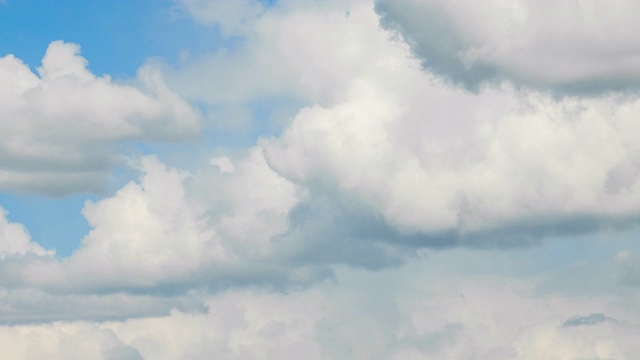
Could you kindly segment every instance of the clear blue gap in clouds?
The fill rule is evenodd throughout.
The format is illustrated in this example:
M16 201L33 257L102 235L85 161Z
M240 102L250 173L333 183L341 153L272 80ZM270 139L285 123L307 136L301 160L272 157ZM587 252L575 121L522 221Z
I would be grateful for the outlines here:
M96 200L97 196L81 194L59 198L34 195L0 193L0 205L9 212L7 218L12 222L22 223L27 229L32 239L47 249L56 249L57 256L67 256L75 250L83 237L87 234L90 228L80 211L85 201L90 199Z
M40 64L49 43L56 40L76 43L81 46L82 56L88 60L90 70L97 75L108 74L117 79L126 79L134 77L138 68L150 57L159 57L171 65L177 65L186 52L193 57L224 47L232 46L238 39L222 39L216 29L197 26L187 16L176 11L174 0L147 0L125 1L103 0L44 0L38 1L10 0L0 6L0 56L13 54L35 70ZM73 252L90 228L81 213L82 206L87 199L99 199L98 195L78 194L57 198L34 195L23 195L0 193L0 205L9 211L8 220L24 224L33 239L47 248L56 248L58 255L65 256ZM115 172L114 179L120 186L127 181L123 176L136 176L135 172L120 169Z
M136 70L150 57L160 57L170 64L178 64L185 55L196 56L216 49L222 46L232 46L237 39L223 39L215 29L196 26L188 16L177 11L175 2L170 0L145 0L125 1L103 0L43 0L35 2L24 0L10 0L0 7L0 56L14 54L34 69L39 65L49 43L56 40L78 43L82 49L82 55L89 60L89 68L98 75L109 74L116 78L126 78L135 76Z

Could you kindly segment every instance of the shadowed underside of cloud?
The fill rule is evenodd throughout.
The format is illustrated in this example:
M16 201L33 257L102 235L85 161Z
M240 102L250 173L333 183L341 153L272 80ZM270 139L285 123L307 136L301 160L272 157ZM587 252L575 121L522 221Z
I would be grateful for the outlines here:
M142 173L139 180L128 183L112 197L87 203L83 211L93 229L83 240L81 247L69 257L60 259L33 244L21 225L4 221L0 233L21 235L2 255L6 258L1 265L3 286L7 289L41 289L52 294L129 294L134 297L149 295L167 297L168 304L195 289L216 293L230 289L258 286L285 292L305 288L324 279L333 279L334 267L342 265L373 270L399 266L417 257L421 249L452 249L458 247L493 249L525 248L540 244L547 237L584 234L605 230L631 228L637 223L637 216L589 214L581 215L564 214L557 218L522 217L515 222L501 221L491 228L478 230L455 227L438 232L427 229L412 232L409 228L390 222L381 211L351 193L322 196L287 180L268 166L261 148L256 147L246 157L238 159L222 171L217 165L193 175L168 167L153 157L142 158L139 166ZM7 321L17 321L18 317L7 313Z
M631 90L636 91L640 88L640 67L637 60L640 55L640 43L634 35L640 30L633 16L640 9L635 1L619 1L606 5L598 1L570 1L559 3L532 1L481 1L399 0L377 0L375 9L381 16L383 26L397 32L410 43L414 52L426 69L476 92L482 86L507 81L533 88L550 89L559 94L582 94L595 95L611 91Z
M17 289L0 295L3 305L0 322L3 326L7 325L49 323L57 321L120 321L133 318L146 317L158 317L167 316L173 311L180 311L186 313L206 313L208 309L202 300L192 295L184 295L176 296L148 293L139 295L122 293L108 294L94 293L90 294L50 293L35 289Z
M602 323L606 321L610 321L613 320L601 313L593 313L585 316L576 316L569 319L562 324L563 327L584 326L596 325Z
M341 286L323 286L309 291L284 294L245 290L229 292L206 298L207 313L174 311L169 316L132 319L123 321L95 323L76 322L72 323L58 322L38 325L28 324L0 328L0 340L4 353L17 358L38 358L67 359L80 352L87 359L105 359L105 348L126 350L145 359L207 359L212 357L252 359L304 357L308 359L365 359L372 358L395 359L416 359L434 357L444 359L475 358L508 359L625 358L637 351L638 326L622 322L602 321L602 312L582 317L574 317L563 323L571 314L597 309L621 316L626 313L614 304L597 299L556 298L552 301L529 295L527 290L489 281L466 281L428 277L420 272L412 273L398 269L392 279L403 279L398 283L389 282L383 273L340 274Z

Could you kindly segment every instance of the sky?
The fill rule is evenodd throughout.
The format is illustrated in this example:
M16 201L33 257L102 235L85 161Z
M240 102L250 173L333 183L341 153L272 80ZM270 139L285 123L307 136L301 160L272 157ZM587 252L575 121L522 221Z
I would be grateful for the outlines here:
M633 359L640 350L640 144L640 25L636 18L640 5L636 1L466 0L248 0L36 1L0 0L0 348L4 357L14 359L563 359Z

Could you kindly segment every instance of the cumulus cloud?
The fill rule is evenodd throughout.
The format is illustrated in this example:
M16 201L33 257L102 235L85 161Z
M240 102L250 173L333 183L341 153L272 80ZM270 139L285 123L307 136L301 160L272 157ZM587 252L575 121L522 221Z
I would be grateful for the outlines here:
M423 71L404 43L381 27L370 1L353 2L346 17L343 4L289 7L287 12L267 13L254 25L267 31L250 41L275 44L273 55L286 60L273 70L309 80L290 83L317 95L317 104L301 109L281 136L262 139L241 157L217 155L206 166L191 173L168 167L152 156L140 161L141 179L127 184L112 197L87 204L83 211L93 229L83 240L81 247L69 258L33 261L16 273L13 283L22 281L33 286L74 291L185 291L193 287L264 283L286 288L290 284L306 284L331 275L331 266L345 264L375 269L398 265L415 256L417 248L474 247L513 247L529 245L546 236L589 232L611 227L631 226L637 221L639 189L636 165L640 160L635 138L639 131L633 116L640 103L636 95L615 94L593 98L567 97L558 99L536 92L517 90L507 86L470 93L445 85L433 74ZM107 81L86 72L83 60L59 43L61 54L43 62L42 79L71 77L93 82ZM302 24L313 24L308 41L308 47L297 47L302 37L290 29L305 28ZM123 117L112 138L126 137L132 124ZM302 66L322 54L321 67ZM333 58L329 45L341 48ZM155 67L142 69L153 78ZM322 80L328 81L318 88L314 84ZM275 25L269 18L284 20Z
M13 54L0 58L0 78L4 84L0 93L0 189L9 190L36 191L49 194L62 194L77 191L99 191L107 184L110 168L119 163L117 147L118 141L155 140L179 140L194 136L197 132L199 124L199 113L166 87L160 74L144 67L139 72L136 86L115 83L108 75L97 77L87 69L87 60L79 56L79 45L57 41L50 44L36 75Z
M410 233L442 234L453 230L453 240L473 239L485 233L494 238L501 235L492 230L503 227L511 235L519 232L544 235L595 229L635 221L638 210L635 205L637 182L634 163L638 162L634 138L637 131L633 114L640 103L636 97L574 98L559 100L540 94L523 94L513 90L487 91L477 95L454 91L434 84L427 75L409 67L402 71L391 70L386 78L384 68L378 69L376 75L350 85L348 97L329 107L315 106L301 110L281 137L264 141L267 158L275 170L291 180L322 192L352 195L369 206L388 223Z
M213 357L225 359L261 359L302 357L310 359L409 359L432 358L452 359L469 358L516 359L629 358L639 350L635 340L640 329L631 319L637 319L631 310L620 306L615 300L604 298L560 297L541 297L531 293L531 284L526 282L515 283L505 278L479 277L463 280L452 278L426 277L415 267L379 272L340 271L336 283L327 283L305 292L277 293L254 290L237 290L206 297L207 313L188 313L176 310L167 316L135 319L95 324L82 322L0 327L0 340L8 354L26 354L17 358L31 359L45 354L54 359L80 351L89 359L101 358L106 348L116 348L146 359L205 359ZM601 321L587 326L563 326L576 313L605 313L630 320L623 322ZM380 292L380 282L385 283L385 292Z
M637 89L640 79L640 69L637 64L640 51L640 44L634 36L640 29L633 16L640 9L635 1L622 0L605 4L598 1L513 1L509 0L479 1L402 0L396 1L378 0L375 7L382 17L382 23L388 28L398 32L409 42L426 69L474 90L484 83L510 80L520 84L576 93L597 93L628 88Z
M112 196L95 202L88 201L83 208L83 213L92 229L84 238L76 251L66 258L48 257L1 263L0 268L6 275L2 281L7 288L35 288L54 293L110 293L125 292L135 294L161 293L182 295L193 289L207 289L217 291L229 287L258 284L280 289L310 284L331 274L324 264L296 263L285 250L291 242L277 241L289 228L289 214L298 202L297 187L270 169L266 162L261 148L256 147L233 163L227 157L227 166L233 166L233 172L221 171L218 166L209 166L194 174L167 167L154 156L144 157L139 160L140 179L126 184ZM8 224L9 230L24 231L20 224Z
M280 1L262 16L252 21L242 42L190 61L178 68L160 67L167 77L167 81L176 91L189 100L219 105L230 104L241 104L260 98L275 99L280 97L298 99L300 103L326 103L342 93L343 87L366 71L376 67L381 63L394 61L393 49L399 45L388 41L390 34L378 27L378 18L367 1L355 1L350 5L341 1L322 2L304 1ZM350 8L349 15L344 14Z
M637 153L633 134L638 133L632 116L639 103L636 94L615 93L588 98L578 96L558 98L540 92L516 88L505 84L472 93L447 85L436 68L422 69L404 40L394 35L394 31L380 26L380 12L384 22L392 8L416 18L414 26L431 26L419 14L443 18L429 11L411 11L416 3L435 7L439 2L379 3L374 13L372 1L317 3L282 2L252 22L246 43L202 58L177 69L164 69L171 83L188 99L213 104L240 104L273 95L304 99L302 108L288 120L280 136L261 140L269 165L282 176L309 190L311 195L337 204L329 207L363 209L364 214L354 216L380 223L379 228L395 228L397 242L419 246L514 246L534 243L544 236L597 231L604 228L630 226L637 221L636 195ZM212 77L203 82L202 73ZM447 39L437 43L454 44ZM317 205L299 208L323 208Z
M558 99L539 92L517 90L507 86L470 93L446 86L431 73L421 71L402 43L374 25L376 16L363 7L352 6L347 22L380 45L373 59L365 46L351 48L350 55L362 65L356 72L340 63L332 70L345 76L338 86L325 89L331 100L301 109L280 137L262 141L268 161L281 175L324 196L332 193L339 197L354 198L386 222L406 234L426 234L425 245L448 236L450 244L510 241L530 243L528 239L553 234L588 231L634 222L638 211L635 205L637 153L633 134L637 133L633 114L640 103L635 95L616 94L592 98L569 97ZM334 17L327 16L317 20L326 26L324 33L332 34ZM320 77L322 72L310 66L310 74Z
M38 244L32 241L25 227L18 223L10 222L6 217L8 213L4 208L0 207L0 261L12 257L30 255L41 256L54 255L54 250L45 250Z
M271 95L304 100L281 134L261 138L247 150L212 149L201 166L168 166L161 155L143 157L130 163L141 175L103 199L87 202L82 210L91 228L75 253L61 259L31 242L25 228L0 217L0 239L8 246L0 248L1 318L13 327L0 327L0 345L16 358L112 358L150 359L267 358L404 359L432 357L442 359L478 358L505 359L628 358L637 353L638 322L635 286L597 287L586 298L552 290L566 282L546 262L572 262L571 250L547 247L539 266L520 279L515 264L531 261L523 248L551 235L581 234L611 228L632 229L638 219L640 159L637 94L620 92L588 97L557 97L507 83L470 92L442 80L443 74L471 86L506 77L517 83L559 88L597 79L606 90L617 75L607 61L588 63L593 79L572 68L564 77L536 73L542 68L490 50L465 55L463 65L449 59L488 39L499 44L503 39L488 30L466 40L467 18L454 22L426 22L411 6L439 7L428 15L439 20L467 11L434 2L377 2L358 0L319 2L282 1L270 11L240 13L228 25L219 17L258 2L183 2L202 22L241 31L246 41L173 70L149 64L141 69L136 87L91 74L73 44L53 43L37 76L11 55L0 61L9 85L0 90L0 109L25 121L0 124L17 136L0 136L0 145L12 150L0 167L20 174L25 188L34 189L27 180L73 179L80 169L95 169L95 179L101 178L115 160L112 146L127 140L177 140L197 129L197 113L167 87L162 79L191 101L236 108ZM576 284L602 269L601 281L619 270L621 284L638 284L637 251L630 245L608 269L584 260L564 272L591 267ZM437 26L441 34L455 33L445 49L429 48L432 63L422 66L409 50L441 45L412 40L410 26ZM517 247L502 264L507 276L475 274L474 262L497 260L496 252L472 252L468 247ZM535 48L551 35L542 34L521 46L534 51L548 51L553 69L561 69L567 60L550 49ZM535 15L496 25L483 17L473 31L519 21L538 21ZM446 248L473 253L457 262L437 251ZM71 158L56 155L70 149L87 150ZM589 52L578 43L573 54ZM503 52L512 53L517 36ZM486 5L470 4L479 14ZM545 289L550 277L560 281ZM96 184L81 176L77 183ZM389 29L401 28L404 39Z

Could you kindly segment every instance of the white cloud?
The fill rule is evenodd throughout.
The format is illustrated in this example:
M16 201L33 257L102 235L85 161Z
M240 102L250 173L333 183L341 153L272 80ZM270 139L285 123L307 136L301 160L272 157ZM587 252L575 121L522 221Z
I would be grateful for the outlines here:
M379 26L380 17L372 9L373 3L365 0L321 4L284 2L254 21L246 43L168 72L170 80L187 98L217 104L237 104L275 94L303 98L310 105L300 110L280 137L262 141L269 164L283 176L313 190L311 195L354 198L402 233L449 234L451 244L463 238L485 237L494 242L501 228L523 236L582 231L586 224L594 228L633 221L636 212L638 154L634 139L638 131L632 116L639 103L635 95L609 95L591 98L569 97L558 99L534 91L517 90L507 85L471 93L445 85L434 72L423 71L405 43ZM573 225L562 229L558 222L571 220ZM210 81L202 81L202 74L211 75Z
M640 148L636 143L640 130L635 120L640 104L637 94L554 98L546 94L504 86L485 89L473 94L443 83L436 74L422 70L406 44L379 26L372 1L284 3L245 24L246 44L168 72L171 82L192 100L235 106L272 94L304 98L310 105L299 111L281 135L260 139L254 147L234 152L217 148L207 164L188 173L149 156L136 163L142 175L109 197L85 205L83 212L92 228L77 251L65 259L17 254L47 254L30 241L25 229L0 217L0 235L10 239L1 263L3 319L22 325L0 328L0 346L16 358L85 358L204 359L333 358L337 359L474 358L628 358L638 353L638 332L637 283L636 248L620 252L609 268L596 261L574 264L573 251L549 246L539 259L565 264L560 271L545 263L521 277L515 264L530 261L526 253L509 253L471 252L453 262L451 252L429 252L427 261L411 261L404 267L393 267L419 255L415 248L496 243L500 246L529 244L527 237L597 230L601 226L634 224L638 212ZM73 46L54 42L37 77L13 57L2 58L5 79L15 85L0 89L0 107L19 113L25 109L46 109L47 118L28 117L24 130L8 122L0 124L26 139L45 138L42 149L27 141L22 149L49 166L55 180L61 166L49 148L92 150L79 137L107 146L122 139L173 139L172 134L193 131L192 110L165 86L155 65L141 68L139 79L146 79L147 91L91 75ZM99 148L66 161L72 177L81 161L91 164L102 157L108 165L113 152ZM595 272L601 274L589 296L575 296L573 289ZM495 267L490 274L477 274L474 265L483 260ZM580 278L559 276L591 266ZM598 286L618 272L620 283ZM61 319L74 320L70 323L24 324ZM573 287L563 293L554 289L571 281ZM376 273L348 267L387 268ZM92 94L106 102L88 106ZM95 108L115 116L92 115ZM77 94L78 103L59 94ZM23 164L24 155L14 155L15 164ZM117 108L124 99L136 104ZM110 165L99 166L96 178ZM94 325L76 320L99 320ZM32 172L21 170L27 181Z
M0 79L4 85L0 93L0 188L58 194L77 191L95 191L103 188L108 178L110 168L119 161L116 149L117 142L124 140L179 140L196 135L199 125L199 114L165 86L160 74L148 68L141 69L137 77L138 87L114 83L108 76L98 77L87 71L87 60L78 55L80 46L59 41L50 44L36 75L18 59L11 55L0 58Z
M496 244L500 246L528 245L531 238L555 233L584 232L634 219L640 194L636 168L640 154L635 139L639 130L633 116L640 103L636 97L614 95L588 99L574 98L555 99L543 94L502 87L473 94L441 84L433 75L421 70L404 45L378 26L378 18L369 1L354 2L347 17L342 4L313 7L288 7L292 13L267 13L256 27L265 30L265 37L251 40L277 44L275 54L285 61L273 71L310 79L295 84L305 91L318 91L320 103L301 110L280 137L262 140L242 158L218 157L208 166L189 174L167 167L153 157L142 161L140 182L129 182L112 197L85 206L84 213L93 228L75 254L61 261L35 261L20 271L27 284L75 291L168 288L185 290L206 283L267 283L280 285L313 281L326 276L329 265L346 264L375 268L396 265L415 253L415 247ZM84 70L84 60L64 50L43 63L42 80L71 78L100 81ZM311 24L310 38L290 31ZM302 66L317 57L319 67ZM153 66L141 70L153 79ZM329 78L321 88L308 85ZM337 48L339 56L332 56L331 48ZM284 20L274 24L269 17Z
M276 7L250 23L243 42L230 48L225 48L190 62L177 69L163 68L169 82L184 98L214 104L236 104L263 97L290 97L324 103L340 95L344 86L367 70L395 60L394 49L399 47L407 51L406 47L388 41L390 34L378 27L378 18L368 1L353 1L351 5L341 1L322 2L306 1L278 2Z
M194 193L201 197L201 206L209 208L215 214L211 220L210 225L218 231L227 241L227 246L235 248L234 252L245 256L266 255L272 252L272 241L274 237L286 231L289 227L288 214L298 202L297 187L280 176L269 167L264 158L263 150L258 146L249 150L247 157L238 162L235 167L233 175L209 173L203 172L200 177L195 179ZM216 207L215 203L223 206ZM222 198L227 201L221 203ZM212 183L218 186L212 187Z
M53 255L54 251L44 249L36 243L30 240L30 236L22 224L11 222L6 218L7 212L4 208L0 207L0 261L10 257L30 254L40 256Z
M354 64L365 64L356 70L339 63L330 69L344 79L323 91L331 101L302 109L281 137L264 141L268 162L282 175L304 186L313 187L318 191L354 196L403 232L434 234L453 231L455 237L490 232L505 227L526 233L532 228L543 234L557 231L559 221L584 217L602 218L605 223L612 217L628 218L637 213L638 184L635 165L639 160L635 139L639 130L633 116L640 103L636 95L611 95L586 99L575 97L556 99L541 93L515 90L506 86L473 94L441 84L432 74L421 71L404 47L374 25L375 21L357 21L375 16L360 2L361 7L353 6L347 22L351 31L375 39L379 53L368 52L365 45L338 52L351 54ZM317 32L328 38L334 35L333 48L352 43L351 39L334 26L334 17L318 18ZM330 53L331 49L311 37L310 42L319 53ZM322 68L305 67L312 76L322 77ZM581 231L579 227L562 231Z
M167 168L154 157L142 158L140 166L143 173L139 183L129 182L113 196L99 201L86 203L82 212L93 229L86 235L77 251L61 262L33 263L25 271L30 282L49 287L78 288L145 287L153 287L162 282L172 283L179 279L183 279L202 267L203 263L224 260L226 255L214 230L205 227L198 212L187 202L182 183L185 176L176 170Z
M222 157L214 157L210 159L209 163L210 165L218 167L219 171L224 174L225 173L232 173L236 170L232 162L229 158L225 156L220 156Z
M243 158L217 157L212 166L187 174L167 167L150 157L143 161L141 181L128 183L112 197L85 206L84 213L93 229L84 239L80 249L64 261L34 262L21 271L28 284L55 289L151 289L164 286L185 289L208 281L267 282L309 282L327 275L327 266L341 263L376 268L398 264L417 247L492 244L513 246L530 244L530 238L556 233L583 232L634 220L640 194L636 166L640 161L635 139L639 131L633 116L640 103L634 95L555 99L543 94L503 87L472 94L442 84L432 74L422 71L403 43L378 26L378 18L369 1L353 2L346 16L343 3L313 6L289 6L278 12L266 14L256 25L266 35L251 39L251 44L273 45L275 57L285 60L273 72L305 80L294 84L310 94L317 91L319 104L302 109L280 137L264 139ZM74 48L57 42L41 69L42 83L71 78L90 83L108 81L87 73L84 60L73 54ZM102 136L123 137L132 124L123 117L111 136L106 128ZM142 69L145 79L159 76L151 66ZM303 66L315 58L319 66Z
M210 287L214 289L231 284L262 284L279 287L312 282L326 275L307 264L288 264L281 255L275 238L288 230L288 214L298 201L296 187L271 170L266 163L261 149L256 147L233 163L226 157L227 165L235 167L233 172L220 172L217 167L210 166L193 175L165 166L153 156L143 158L139 161L140 179L126 184L112 196L95 202L89 201L84 204L83 213L92 229L83 239L78 249L70 257L27 261L4 266L16 277L4 280L13 286L40 288L55 292L76 292L161 291L183 293L191 288ZM21 230L20 225L12 225Z
M351 85L348 97L335 105L327 107L316 106L302 110L280 138L265 141L267 158L277 171L286 177L308 186L320 183L331 191L356 195L392 223L410 232L436 232L452 230L463 232L483 231L515 222L552 221L554 217L595 216L627 216L637 212L638 182L635 165L639 160L634 138L639 132L633 115L640 102L636 97L607 97L587 100L574 98L558 100L539 94L520 94L512 90L488 91L475 95L455 91L433 84L426 75L409 68L389 71L389 77L384 77L384 69L378 69L376 75Z

